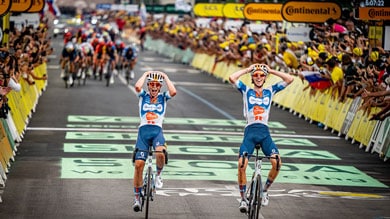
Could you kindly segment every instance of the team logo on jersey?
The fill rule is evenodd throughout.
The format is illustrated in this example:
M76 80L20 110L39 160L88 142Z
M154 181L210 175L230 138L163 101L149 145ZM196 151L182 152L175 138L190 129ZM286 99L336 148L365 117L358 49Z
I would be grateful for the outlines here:
M150 104L144 104L143 106L143 110L146 111L156 111L161 112L163 111L163 107L162 104L156 104L158 105Z
M269 105L270 101L270 98L269 97L259 98L258 98L251 96L249 98L249 103L253 105L263 105L261 104Z

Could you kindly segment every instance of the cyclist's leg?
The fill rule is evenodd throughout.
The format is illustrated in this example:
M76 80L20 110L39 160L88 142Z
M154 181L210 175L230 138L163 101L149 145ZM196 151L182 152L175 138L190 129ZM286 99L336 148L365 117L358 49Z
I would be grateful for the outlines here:
M156 181L156 188L162 188L163 186L162 175L162 171L164 167L165 161L165 154L163 153L156 153L156 168L157 172ZM157 132L157 134L153 141L153 146L154 146L156 151L161 151L166 150L165 143L165 139L162 132L162 129L158 127Z
M256 142L254 142L254 140L255 132L251 131L252 127L253 126L247 126L244 131L244 136L243 141L240 147L238 165L238 181L240 192L242 199L246 199L245 195L246 189L247 179L246 174L246 170L248 163L248 159L250 158L250 154L252 154L253 153ZM243 153L246 152L249 154L248 158L245 158L244 164L242 168L241 166L242 166Z
M142 194L143 182L143 172L147 155L147 152L143 152L148 150L148 145L145 144L143 140L143 131L139 130L137 139L135 147L136 148L137 148L144 151L138 151L135 155L135 162L134 167L135 165L133 181L134 191L134 196L135 198L133 207L134 211L139 211L141 208L141 203L140 199Z
M265 181L264 191L266 192L270 187L278 175L279 173L280 168L282 164L281 162L281 158L277 147L273 141L270 135L268 135L264 140L262 143L262 150L265 156L278 157L278 159L270 159L271 165L272 163L272 168L270 169L268 175L266 183Z

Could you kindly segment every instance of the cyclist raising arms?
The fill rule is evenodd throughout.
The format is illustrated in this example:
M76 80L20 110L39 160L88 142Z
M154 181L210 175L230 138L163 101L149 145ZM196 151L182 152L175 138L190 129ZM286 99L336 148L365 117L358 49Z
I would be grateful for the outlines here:
M244 136L239 152L238 179L239 189L242 200L239 207L240 211L244 213L247 212L248 204L245 196L247 179L246 178L246 170L248 163L249 155L253 153L256 144L261 144L263 153L267 156L275 157L279 155L279 151L271 137L268 126L268 121L273 95L282 90L294 80L294 78L288 74L271 69L266 64L254 64L246 68L238 71L229 76L229 80L243 94L244 113L247 123L245 127ZM264 188L264 196L262 200L262 205L267 206L269 201L268 195L267 191L277 176L281 165L280 156L279 159L270 159L272 166L269 172ZM268 73L272 74L281 78L283 80L270 86L263 88ZM238 79L246 73L250 73L254 88L250 88ZM245 158L244 165L241 167L244 151L249 154L248 159Z
M146 158L148 154L141 151L147 151L149 148L149 144L153 146L154 150L159 151L166 150L165 145L165 139L163 134L162 125L166 109L166 105L167 101L176 95L176 89L174 85L165 73L157 71L146 71L135 84L135 89L138 94L139 100L139 113L141 121L138 131L138 135L135 147L141 150L136 153L135 158L135 164L134 179L133 179L135 199L133 207L133 210L137 212L141 209L140 194L142 192L143 178L142 176ZM156 153L156 163L157 175L155 184L156 188L162 188L163 184L161 176L161 173L164 166L165 158L164 153ZM164 80L167 86L167 91L160 93ZM146 79L148 90L146 91L142 88Z

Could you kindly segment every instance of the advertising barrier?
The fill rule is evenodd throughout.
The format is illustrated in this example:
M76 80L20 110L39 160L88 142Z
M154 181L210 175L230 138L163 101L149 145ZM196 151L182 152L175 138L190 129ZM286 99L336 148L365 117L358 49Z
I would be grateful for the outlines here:
M38 100L47 85L47 80L36 80L34 85L28 84L23 78L19 82L21 86L21 90L18 92L12 90L11 92L7 94L8 104L11 110L7 113L7 118L1 118L0 121L0 185L4 187L7 179L6 173L15 159L15 153L17 150L18 143L20 143L23 137L26 128L38 102ZM41 77L47 73L47 69L46 62L34 68L34 73L39 77ZM1 196L0 201L1 203Z

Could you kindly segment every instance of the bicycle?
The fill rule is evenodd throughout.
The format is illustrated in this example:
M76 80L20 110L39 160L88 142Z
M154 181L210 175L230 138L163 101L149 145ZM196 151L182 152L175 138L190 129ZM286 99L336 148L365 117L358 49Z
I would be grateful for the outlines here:
M261 177L262 171L262 160L265 159L276 159L277 161L278 166L279 164L279 156L274 157L268 156L260 156L259 157L258 152L262 145L258 144L255 147L256 151L255 160L255 169L253 173L251 181L250 186L246 193L246 197L249 203L248 206L248 210L246 213L248 217L248 219L255 219L259 218L259 214L260 212L263 195L263 188L262 175ZM242 168L245 162L245 157L248 157L248 153L244 152L241 166Z
M143 190L141 194L140 193L141 201L141 211L142 211L146 200L145 218L147 219L148 218L149 210L149 202L154 200L154 195L156 191L155 188L155 181L156 175L153 169L153 154L156 153L164 153L165 157L165 164L169 163L168 162L168 154L166 150L160 151L156 151L152 149L154 148L150 145L148 150L141 150L137 148L134 149L132 160L134 165L135 161L135 156L137 152L141 152L148 153L148 155L145 163L147 167L144 178L143 179Z
M112 82L110 81L114 79L112 78L113 68L114 70L113 66L112 61L109 59L108 61L106 70L107 70L105 77L106 81L106 87L109 87L109 84Z
M125 66L125 77L127 84L130 84L130 80L133 80L134 78L134 73L133 68L129 60Z

